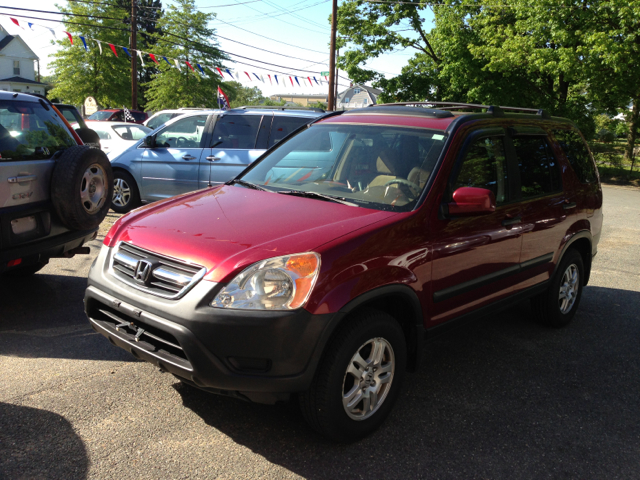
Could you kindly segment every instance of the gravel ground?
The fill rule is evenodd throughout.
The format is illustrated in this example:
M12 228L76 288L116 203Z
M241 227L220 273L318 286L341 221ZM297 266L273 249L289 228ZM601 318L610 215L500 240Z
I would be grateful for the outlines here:
M479 478L574 478L591 479L640 478L640 190L605 186L605 229L594 264L590 285L585 289L578 315L568 328L557 330L542 328L533 321L528 302L453 332L429 344L421 371L407 376L404 391L387 423L371 437L352 445L330 445L307 427L295 405L261 406L215 396L190 388L116 347L91 330L81 307L87 272L100 244L100 236L92 245L92 255L54 261L29 281L0 282L0 479L52 479L313 478ZM118 217L114 213L105 222L112 223Z

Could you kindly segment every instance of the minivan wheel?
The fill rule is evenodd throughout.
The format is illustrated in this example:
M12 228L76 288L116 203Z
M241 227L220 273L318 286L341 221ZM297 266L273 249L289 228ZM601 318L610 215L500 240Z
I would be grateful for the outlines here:
M306 420L314 429L330 440L338 442L350 442L363 438L379 428L391 410L398 396L403 380L407 357L406 340L402 329L395 319L386 313L375 310L364 310L356 315L335 334L326 349L310 389L299 395L301 409Z
M583 288L584 269L581 255L575 249L570 249L564 256L552 280L548 290L532 299L532 304L538 321L546 325L559 328L568 325L573 318L578 308Z
M139 206L140 204L140 194L136 183L132 176L126 172L118 170L114 171L114 188L111 208L118 213L126 213Z

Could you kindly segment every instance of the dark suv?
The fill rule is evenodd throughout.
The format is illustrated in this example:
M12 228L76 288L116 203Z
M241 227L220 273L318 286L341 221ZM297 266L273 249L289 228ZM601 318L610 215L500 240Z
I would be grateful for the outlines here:
M114 344L204 390L262 402L284 400L296 392L305 417L313 428L335 441L351 441L374 431L389 413L399 393L405 372L417 369L425 338L455 324L530 298L540 322L558 328L571 322L588 279L602 228L602 194L596 167L580 132L569 120L549 116L543 111L474 105L416 104L381 105L329 115L303 127L263 155L238 177L226 184L150 205L121 218L112 228L90 273L84 304L92 326Z
M110 206L113 179L108 157L99 150L83 145L82 136L93 132L87 129L73 130L57 108L46 99L27 94L0 92L0 275L25 275L38 271L53 257L70 257L77 253L89 253L84 243L96 237L98 226L105 216Z

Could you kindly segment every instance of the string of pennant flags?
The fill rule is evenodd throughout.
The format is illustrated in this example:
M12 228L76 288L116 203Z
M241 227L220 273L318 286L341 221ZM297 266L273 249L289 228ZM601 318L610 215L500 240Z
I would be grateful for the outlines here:
M249 82L261 82L266 84L265 75L247 71L215 66L202 65L197 62L191 62L171 57L133 49L120 45L85 36L78 35L86 52L90 50L88 42L95 42L101 55L103 54L103 45L107 45L115 57L119 58L118 51L122 50L130 59L133 54L138 56L143 67L145 66L145 56L159 66L164 61L171 68L176 68L181 71L185 67L202 76L207 75L205 69L210 70L214 75L218 75L225 80L245 81L245 75ZM292 87L303 87L308 85L312 87L321 86L329 83L328 75L306 76L283 74L276 74L266 73L267 79L272 86L275 80L276 85L287 86L288 79ZM56 31L50 27L31 22L22 21L28 25L29 30L34 31L34 27L46 29L57 39ZM67 31L63 31L72 46L74 45L74 36ZM12 22L22 29L27 30L16 18L9 17Z

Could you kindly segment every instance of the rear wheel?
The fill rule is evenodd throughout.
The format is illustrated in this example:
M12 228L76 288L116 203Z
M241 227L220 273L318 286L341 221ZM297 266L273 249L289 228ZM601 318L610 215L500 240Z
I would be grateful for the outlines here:
M571 249L566 252L559 265L547 291L532 299L532 305L538 321L543 324L558 328L568 325L573 318L578 308L582 292L584 280L584 270L582 257L576 250Z
M337 332L327 348L310 389L299 396L302 412L308 423L317 431L333 442L350 442L363 438L379 428L391 410L400 392L406 364L406 342L402 329L395 319L387 314L376 310L367 310L359 313Z
M116 170L114 173L114 188L111 208L118 213L126 213L141 205L139 191L136 183L134 179L131 175L124 171Z

